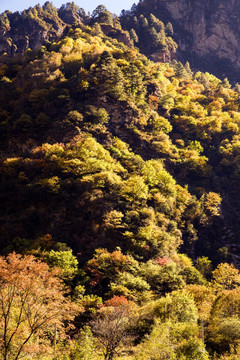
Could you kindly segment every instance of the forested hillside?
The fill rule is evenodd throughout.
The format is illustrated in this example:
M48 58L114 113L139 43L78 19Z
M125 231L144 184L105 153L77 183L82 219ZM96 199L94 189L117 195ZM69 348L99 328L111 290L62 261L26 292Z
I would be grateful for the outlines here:
M0 335L0 359L16 360L25 355L26 359L99 360L103 359L148 360L208 360L212 359L233 360L240 356L240 319L239 228L240 220L239 185L240 114L239 109L240 85L231 86L228 79L220 80L209 73L193 72L188 62L183 64L173 59L177 45L171 36L173 31L171 23L165 24L153 15L136 19L122 18L122 22L101 5L89 16L71 2L59 10L47 2L44 7L36 6L21 14L7 12L1 15L10 28L16 19L23 27L30 21L52 31L52 40L48 37L43 45L0 56L0 173L1 179L0 210L0 320L2 331ZM52 23L56 24L61 13L63 32L53 34ZM140 52L146 40L145 55ZM17 43L13 35L11 41Z

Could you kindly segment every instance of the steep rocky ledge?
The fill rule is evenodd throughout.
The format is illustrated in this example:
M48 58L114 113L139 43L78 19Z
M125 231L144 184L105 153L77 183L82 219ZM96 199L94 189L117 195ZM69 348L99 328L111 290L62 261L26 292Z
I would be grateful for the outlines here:
M139 13L153 13L166 23L168 21L172 21L175 32L175 38L179 46L177 55L180 60L185 61L190 61L194 68L212 72L221 77L227 76L234 81L240 81L240 0L144 0L140 1L135 11Z

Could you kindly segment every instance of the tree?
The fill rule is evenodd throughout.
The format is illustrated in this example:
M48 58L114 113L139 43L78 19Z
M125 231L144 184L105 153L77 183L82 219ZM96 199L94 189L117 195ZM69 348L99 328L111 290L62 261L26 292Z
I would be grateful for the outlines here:
M152 51L157 50L161 47L161 43L159 35L154 27L151 27L148 31L149 35L149 39L150 45L149 43L150 48Z
M107 94L116 98L118 98L124 93L123 88L124 78L121 70L116 64L113 58L112 54L107 51L104 51L101 56L101 58L96 68L94 69L93 74L97 81L99 93L103 94ZM96 86L96 82L95 84L94 86Z
M230 89L231 87L230 83L229 82L228 78L224 78L224 80L222 82L222 86L227 89Z
M218 353L223 353L232 349L234 349L234 353L239 346L240 342L240 319L239 315L240 303L240 290L238 285L235 289L229 290L221 291L214 301L211 311L211 315L208 322L207 335L207 341L211 348ZM221 269L223 272L224 268Z
M93 11L92 16L93 20L99 22L99 23L103 23L111 25L113 25L113 18L112 14L108 11L104 5L100 5Z
M202 256L203 257L198 257L195 263L195 266L200 273L207 279L211 278L212 268L211 260L208 259L208 257Z
M104 108L100 108L98 109L94 106L93 105L89 105L86 109L86 118L89 122L99 124L104 124L108 122L109 118L109 116L107 112Z
M131 29L129 33L130 33L130 38L135 42L133 43L138 43L139 41L138 35L136 33L134 29Z
M163 22L158 19L157 17L152 14L150 14L149 19L149 21L150 25L156 29L156 31L161 32L159 31L164 31L165 29Z
M46 257L47 262L52 268L52 266L56 266L62 269L63 271L63 276L65 277L69 277L73 276L77 273L78 267L78 261L76 257L72 254L72 250L70 248L69 250L63 251L57 251L51 250L49 253Z
M197 324L173 322L169 321L165 323L161 323L160 321L155 321L152 332L146 336L142 343L137 347L136 360L176 360L209 360L208 355L204 348L204 346L200 339L198 339L198 329Z
M178 274L178 270L176 264L172 261L162 265L156 261L150 260L142 266L142 273L143 277L151 287L154 292L162 295L171 291L181 289L185 284L182 277Z
M189 63L188 60L185 64L185 66L184 66L187 74L190 78L192 75L192 71Z
M144 28L148 28L148 25L149 27L148 21L144 16L140 16L141 22L141 26Z
M180 273L181 276L182 274L184 281L185 279L186 284L193 284L204 285L205 281L202 275L196 268L192 266L187 266L189 267L185 267Z
M79 359L83 360L98 359L96 345L96 340L93 336L93 335L89 326L84 326L80 331L76 339L75 340L74 348L72 350L71 355L71 359Z
M137 317L136 305L122 296L120 297L116 296L106 302L104 307L99 310L95 317L91 322L93 334L97 337L100 344L103 350L104 358L106 360L112 360L117 353L118 348L123 344L130 342L133 338L133 330L135 323L136 325Z
M180 62L179 61L175 67L175 75L178 77L185 79L187 75L186 70L182 63Z
M63 11L72 11L77 13L83 10L84 9L80 9L74 2L67 2L67 3L61 6L60 10Z
M216 297L214 293L211 288L203 285L190 284L192 285L188 285L185 289L193 296L196 307L197 306L198 310L199 318L204 321L208 320L208 319L210 315L213 303L214 302Z
M212 282L214 288L221 290L231 290L239 287L240 283L240 275L239 270L235 268L232 264L230 265L226 263L220 263L217 268L213 271L212 276L213 277Z
M167 323L162 324L156 323L150 335L146 336L144 340L140 344L137 349L136 355L136 359L139 360L145 359L146 360L176 360L176 355L174 349L175 345L172 340L170 334L170 328L171 324Z
M70 304L64 296L62 282L57 276L57 269L50 272L47 264L37 260L32 256L26 256L22 257L14 252L6 257L0 257L0 351L2 359L7 360L16 360L30 353L36 355L42 351L41 343L45 336L47 331L49 332L57 327L59 329L63 328L63 320L71 319L71 308Z
M199 83L203 85L205 89L206 90L207 90L211 87L208 77L207 78L206 74L202 73L198 73L195 75L199 75L198 82L199 80Z
M173 27L171 23L169 22L168 22L165 28L166 32L169 36L172 36L174 33Z
M132 273L135 275L138 268L138 262L130 255L123 255L120 248L111 253L104 249L96 249L94 257L88 261L86 268L87 273L89 277L91 287L98 287L99 291L103 292L107 291L109 283L114 281L123 273Z

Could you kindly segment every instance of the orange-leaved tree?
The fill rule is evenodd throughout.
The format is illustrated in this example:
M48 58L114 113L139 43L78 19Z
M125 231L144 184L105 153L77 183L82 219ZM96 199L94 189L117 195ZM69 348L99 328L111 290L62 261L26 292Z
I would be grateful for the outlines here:
M49 335L54 328L63 329L63 320L71 320L73 312L71 303L65 298L62 282L57 276L57 269L50 271L48 265L40 261L38 261L32 256L23 256L14 253L4 257L0 256L0 357L5 360L17 360L22 357L27 355L36 356L41 353L46 346L46 335Z

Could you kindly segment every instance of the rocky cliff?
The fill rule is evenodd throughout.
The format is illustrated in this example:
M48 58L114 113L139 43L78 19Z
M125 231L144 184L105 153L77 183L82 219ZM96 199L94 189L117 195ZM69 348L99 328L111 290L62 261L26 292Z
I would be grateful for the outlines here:
M54 41L62 35L67 25L58 15L57 9L55 9L52 5L43 7L37 6L21 13L18 12L12 13L8 11L0 15L0 55L6 54L12 56L18 53L22 53L29 48L35 50L39 48L47 41Z
M73 3L68 3L59 9L55 8L51 3L47 2L41 8L40 4L21 13L17 12L13 13L6 11L0 15L0 55L14 56L16 54L22 54L28 49L36 50L48 42L52 42L60 39L62 35L67 32L70 27L82 24L91 25L92 17L87 16L84 9L80 8ZM106 35L116 39L129 47L133 46L131 39L127 32L108 24L100 24L100 30Z
M172 22L175 32L175 38L179 46L177 55L180 61L190 61L192 66L198 69L211 72L221 77L227 76L233 81L240 81L240 19L240 0L144 0L139 3L134 11L139 14L141 13L146 14L153 13L166 23L168 21Z

